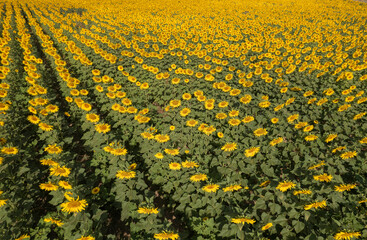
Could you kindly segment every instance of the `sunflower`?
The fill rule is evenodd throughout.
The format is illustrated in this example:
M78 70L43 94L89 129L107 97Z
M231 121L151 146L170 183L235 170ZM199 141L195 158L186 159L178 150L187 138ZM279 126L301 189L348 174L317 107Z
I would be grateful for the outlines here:
M18 149L15 147L3 147L1 150L2 153L9 155L14 155L18 153Z
M191 119L187 121L186 124L187 126L192 127L196 126L198 123L199 122L193 119Z
M100 192L100 188L98 187L96 187L92 189L91 192L93 195L98 194Z
M167 232L163 231L162 233L154 234L154 238L156 239L163 240L167 240L172 239L170 240L175 240L179 238L179 235L175 233L171 232Z
M353 118L353 120L357 120L360 119L367 114L367 112L361 112L363 113L356 114Z
M39 128L43 130L44 131L49 131L53 130L53 126L45 123L43 123L42 122L38 124Z
M290 116L287 118L288 123L290 123L298 119L299 118L299 114L295 114Z
M203 191L208 192L215 192L219 189L219 185L215 184L209 184L203 187L202 188Z
M176 162L171 163L169 164L169 168L172 170L177 170L181 169L181 164Z
M260 102L259 105L258 103L259 107L264 108L266 108L270 106L272 104L268 101L262 101L264 102Z
M8 201L8 199L0 199L0 207L4 206L5 204L6 206L6 201Z
M275 124L279 121L279 118L272 118L271 121L274 125Z
M190 100L192 97L190 93L184 93L182 96L183 100Z
M277 189L283 192L287 191L287 190L295 187L296 185L296 184L290 181L283 181L285 182L280 182L276 188Z
M43 150L49 153L50 154L60 154L62 152L62 148L61 147L56 145L57 144L51 144L53 145L49 145Z
M72 189L72 186L66 181L60 181L59 180L58 185L65 189Z
M224 108L228 106L229 103L227 101L223 101L219 103L218 104L219 109L220 108Z
M341 105L338 109L338 112L342 112L346 110L350 107L352 106L349 104L343 104L345 105Z
M274 139L269 143L271 146L275 146L275 145L280 143L283 142L283 138L281 137Z
M158 153L154 155L155 157L159 159L163 159L163 157L164 157L162 153Z
M233 223L239 224L243 224L247 223L248 224L253 224L257 221L256 220L248 218L240 217L242 218L232 218L231 221Z
M361 144L367 144L367 137L364 138L359 141Z
M132 105L132 101L130 99L126 98L125 98L121 100L122 104L126 105L124 106L128 106Z
M355 158L353 157L357 156L357 152L355 151L351 152L353 151L348 151L350 152L346 152L342 154L341 153L341 157L342 159L346 159Z
M166 142L170 140L170 137L168 135L164 135L158 134L154 137L156 141L162 143Z
M325 142L328 142L326 143L333 141L337 136L337 134L329 134L327 138L326 137Z
M171 100L169 104L171 107L175 108L180 106L181 105L181 101L179 100Z
M321 162L308 168L310 170L312 170L325 165L325 161L321 161Z
M326 207L327 203L326 205L326 200L322 200L324 201L319 201L311 204L305 205L304 208L305 210L309 210L313 208L317 209L317 208L321 207L319 208L323 208Z
M85 209L85 207L89 204L83 199L84 200L79 200L79 196L78 195L77 199L71 198L72 197L67 197L68 201L61 204L62 211L65 212L71 213L71 212L75 213L76 212L80 212Z
M28 234L24 234L22 235L18 238L14 240L23 240L27 238L31 238L30 237Z
M56 166L59 164L51 159L41 159L40 161L42 165L52 166Z
M48 191L56 191L58 188L58 186L54 184L53 184L50 182L46 183L42 183L38 186L40 186L40 189Z
M122 179L127 179L134 178L136 176L136 172L132 171L127 171L119 170L116 175L117 178Z
M266 129L262 128L259 128L257 129L253 132L255 136L259 137L260 136L266 135L268 133Z
M145 214L158 214L159 210L158 212L158 208L151 208L141 207L138 209L138 213Z
M260 147L253 147L249 149L246 149L245 152L245 156L248 157L252 157L256 155L260 150Z
M339 240L349 240L354 237L354 238L358 238L362 235L361 234L360 232L341 232L337 233L334 237L334 239Z
M98 124L95 126L95 130L100 133L106 133L110 131L110 125L108 124Z
M204 181L208 179L207 175L205 174L196 174L190 177L191 182L192 181L195 182Z
M164 151L166 152L164 153L174 156L179 154L179 149L165 149Z
M246 104L250 103L252 99L252 96L247 94L248 95L244 95L246 96L240 98L240 102Z
M313 125L310 125L306 126L303 130L304 132L308 132L312 130L313 130L314 126Z
M37 116L33 115L29 115L27 118L27 120L34 124L38 124L40 121L40 120Z
M341 192L346 191L350 191L350 190L355 188L358 185L354 184L342 184L339 186L335 186L335 191Z
M272 223L268 223L262 227L261 230L265 231L266 230L273 226L273 224Z
M319 137L315 135L309 135L305 137L305 140L308 141L313 141L317 139Z
M188 116L186 115L190 114L191 110L188 108L184 108L180 111L180 115L183 117Z
M231 192L236 191L243 188L241 187L243 186L241 186L237 184L235 185L231 185L222 189L224 190L222 191L226 192L231 191Z
M235 151L233 150L237 149L237 143L233 143L235 142L231 143L227 143L220 149L226 152Z
M315 175L313 176L314 180L316 180L322 182L330 182L333 177L332 176L325 173L320 175Z
M91 122L93 123L98 122L100 118L99 119L99 115L95 114L86 114L86 119Z
M65 223L60 222L62 221L61 220L57 220L50 217L51 218L46 218L45 217L44 222L51 222L55 224L60 227L61 226Z
M241 122L241 120L234 118L231 119L227 122L232 126L236 126L240 124Z
M50 168L51 173L49 174L52 175L66 177L68 177L70 173L70 168L63 167L57 166L53 166L55 167Z
M254 117L252 116L246 116L243 120L242 118L242 122L247 123L254 121Z
M200 166L195 162L193 161L186 161L181 163L182 165L182 167L187 168L196 168Z
M312 193L312 191L311 190L307 190L301 189L303 190L298 190L293 192L293 195L296 195L294 196L302 194L307 194L308 195Z

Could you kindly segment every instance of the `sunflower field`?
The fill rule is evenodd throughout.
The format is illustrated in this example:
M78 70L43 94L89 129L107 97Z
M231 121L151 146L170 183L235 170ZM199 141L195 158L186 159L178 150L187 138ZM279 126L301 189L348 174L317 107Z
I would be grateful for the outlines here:
M348 0L257 0L235 1L213 0L57 1L0 0L0 240L36 239L83 240L155 239L166 240L301 239L314 240L367 239L367 3Z

